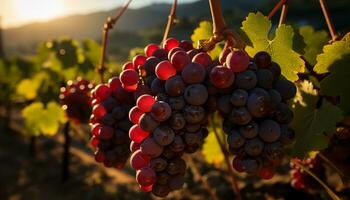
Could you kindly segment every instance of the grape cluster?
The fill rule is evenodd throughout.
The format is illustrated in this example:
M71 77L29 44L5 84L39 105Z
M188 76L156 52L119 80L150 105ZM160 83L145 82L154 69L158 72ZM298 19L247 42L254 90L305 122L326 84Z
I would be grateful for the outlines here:
M314 190L319 188L319 183L299 166L297 165L293 162L290 163L291 168L290 172L291 178L291 186L296 189L301 189L307 191ZM308 158L301 160L297 158L292 158L294 159L302 165L307 168L316 175L323 180L325 179L325 169L323 165L322 164L321 159L317 156L314 158Z
M296 89L295 85L281 76L281 70L278 64L271 61L270 55L265 52L258 52L251 61L246 52L239 50L232 51L225 48L220 57L220 64L211 69L210 80L213 85L218 88L228 88L229 93L219 97L217 101L217 108L224 117L223 128L228 137L227 141L231 152L236 155L233 161L233 168L239 172L246 172L249 174L255 174L265 179L269 179L273 176L276 166L282 161L284 145L292 143L294 138L294 131L287 126L292 121L293 113L287 105L287 101L294 97L296 93Z
M88 122L91 112L91 103L90 92L93 86L90 82L79 77L73 81L72 80L68 81L65 87L61 87L59 96L61 103L63 109L65 110L67 117L76 123L84 123Z
M142 190L147 192L151 191L155 195L161 197L167 196L171 191L179 189L183 186L186 168L186 164L182 157L183 153L194 153L199 149L208 133L206 128L207 122L207 115L206 104L209 96L205 81L207 77L207 72L206 68L213 63L209 55L194 49L191 43L187 41L180 42L170 37L163 45L162 48L152 43L145 48L145 56L141 55L134 56L133 62L126 63L123 67L123 71L120 76L123 88L129 91L133 91L135 99L137 99L136 105L129 111L129 118L135 125L129 130L129 136L132 141L130 148L133 153L130 161L132 166L137 172L136 178Z
M108 82L108 84L100 84L95 87L92 92L92 107L93 105L92 113L90 120L92 136L91 141L92 146L96 148L95 155L95 159L98 163L102 163L107 167L113 167L120 169L124 166L131 153L129 148L130 140L128 136L128 132L132 125L128 118L128 112L135 102L132 93L125 91L118 77L113 77Z

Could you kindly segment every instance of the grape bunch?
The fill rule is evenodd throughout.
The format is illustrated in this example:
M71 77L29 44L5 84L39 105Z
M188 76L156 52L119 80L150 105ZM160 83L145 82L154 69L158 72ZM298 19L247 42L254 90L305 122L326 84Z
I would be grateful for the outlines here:
M59 98L61 102L62 107L66 112L67 117L76 123L88 123L91 112L91 103L90 92L93 86L90 82L79 77L73 81L72 80L68 81L65 87L60 87L60 93Z
M128 118L128 112L135 102L132 93L125 91L118 77L109 78L108 84L100 84L95 87L92 92L92 107L93 105L92 113L90 120L92 136L91 141L92 146L96 148L95 155L95 159L98 163L102 163L107 167L113 167L119 169L123 168L131 153L129 148L130 140L128 136L128 132L132 125Z
M153 44L148 45L145 49L146 56L140 55L135 56L132 62L126 63L120 76L122 85L126 90L134 92L135 99L137 99L136 104L129 112L129 118L134 124L129 132L129 136L132 141L130 147L133 153L130 160L131 165L136 171L136 179L143 191L152 192L155 196L163 197L167 196L171 191L182 188L184 181L184 177L186 170L186 164L182 157L183 153L194 153L199 149L208 133L206 128L207 122L207 114L206 105L208 97L208 92L205 83L207 76L207 67L212 64L212 60L208 54L194 49L191 43L187 41L180 42L170 37L164 44L162 48L157 45Z
M296 189L301 189L307 191L319 189L319 183L299 166L292 162L290 163L291 169L290 173L291 177L291 186ZM317 156L314 158L308 158L301 160L297 158L292 158L294 159L302 165L307 168L316 175L323 180L325 180L325 169L323 165L322 164L321 159Z
M270 55L265 52L258 52L251 61L246 51L238 50L232 51L225 48L220 57L220 65L213 67L210 73L210 80L213 85L218 88L229 88L229 93L219 97L217 101L217 108L224 117L223 128L225 133L228 134L228 142L230 150L235 156L232 164L235 170L239 172L246 172L249 174L255 174L265 179L270 179L274 174L275 168L282 160L284 151L282 146L292 143L294 138L294 131L287 126L293 120L293 113L286 103L296 95L296 88L293 83L283 78L281 74L281 70L278 64L271 61Z

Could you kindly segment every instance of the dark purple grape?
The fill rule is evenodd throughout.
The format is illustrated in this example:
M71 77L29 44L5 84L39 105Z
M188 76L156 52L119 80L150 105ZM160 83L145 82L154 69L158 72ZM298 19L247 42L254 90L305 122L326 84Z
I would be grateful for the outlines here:
M166 126L160 126L153 132L153 136L156 142L161 145L164 146L168 145L174 141L175 134L173 130L170 127Z
M202 121L205 118L206 114L204 108L200 106L186 106L184 109L183 113L185 118L186 122L194 124L194 123L198 123Z
M279 65L277 63L273 62L272 62L270 67L268 68L272 73L275 81L276 80L281 76L281 69Z
M218 98L217 103L217 108L219 112L225 114L229 114L231 111L233 107L231 103L231 96L229 95L225 95Z
M270 70L266 69L260 69L257 71L257 75L258 81L257 86L264 89L268 89L267 90L272 88L273 82L274 81L272 72Z
M274 90L275 89L270 89L268 92L270 96L271 100L272 108L275 109L276 109L279 104L281 103L282 99L278 91Z
M116 129L114 132L114 144L119 144L117 145L126 144L129 142L129 137L127 133L119 129Z
M142 114L139 120L139 127L144 130L148 132L152 132L159 126L159 122L152 117L150 113L145 113L143 114Z
M250 62L248 66L248 69L253 71L257 71L258 70L258 66L253 62Z
M247 140L246 141L244 147L245 152L249 155L252 156L257 156L261 154L263 152L264 144L259 138L253 138L255 139Z
M234 84L236 88L240 89L249 90L255 88L257 84L257 78L256 74L252 71L250 70L246 70L246 71L239 73L236 75Z
M120 120L128 116L128 110L127 108L122 106L117 106L119 107L115 107L112 112L112 115L115 120Z
M289 145L293 143L295 138L295 131L292 129L287 126L289 125L281 125L281 135L279 139L280 140L282 144L287 145Z
M169 187L167 185L163 185L155 184L154 186L153 184L152 191L152 192L155 196L163 198L167 196L170 192L171 191Z
M268 142L270 143L278 140L281 134L281 129L278 123L272 120L263 120L259 125L259 136L263 141Z
M268 68L271 64L272 60L271 62L271 57L267 52L261 51L262 52L258 52L254 57L254 61L258 66L260 68Z
M155 103L154 103L151 110L151 114L153 118L160 122L166 121L171 115L171 109L168 103L167 103L163 101L159 101Z
M162 61L159 58L152 56L148 58L147 58L146 62L144 64L144 66L143 66L147 73L147 75L154 75L155 73L155 67Z
M190 84L200 83L204 81L206 76L206 71L203 66L197 63L193 63L193 62L187 65L186 65L181 74L182 78L183 79L185 83Z
M156 101L160 101L167 102L169 98L169 96L165 93L158 93L158 95L157 93L155 97Z
M296 94L296 86L291 82L287 80L281 79L279 80L277 80L274 85L274 89L276 89L280 94L284 102L285 101L286 101L293 98Z
M182 136L175 136L173 143L171 143L169 147L172 151L177 152L183 151L185 147L185 144L182 138L180 137Z
M284 103L279 103L275 112L275 115L277 122L282 123L288 124L289 123L293 120L294 115L292 110L290 109L288 105Z
M186 104L184 99L183 96L178 96L180 97L171 97L167 100L170 102L168 102L171 108L171 109L176 110L182 110L185 106Z
M184 176L182 175L179 175L171 177L168 183L169 188L172 190L177 190L182 188L184 184L185 180Z
M186 131L193 133L199 131L201 128L201 124L191 124L187 123L185 127Z
M173 113L169 120L169 123L170 127L174 129L175 130L180 130L184 128L186 124L186 121L184 117L181 113Z
M112 114L107 113L102 119L101 122L102 120L102 124L110 126L113 126L115 122L115 119L114 119Z
M202 141L202 135L199 133L192 133L186 132L184 135L184 139L185 143L189 146L200 145Z
M268 115L271 109L271 99L268 93L263 89L259 88L254 88L249 94L248 100L247 103L247 107L249 111L253 117L264 117Z
M272 161L277 161L282 159L284 154L283 147L281 143L277 141L277 142L270 143L265 145L264 152L264 156L265 156Z
M197 106L202 105L207 101L208 97L208 92L205 86L201 84L191 84L193 85L189 85L185 90L184 97L186 101L188 104Z
M165 86L165 81L158 79L160 78L155 78L152 82L151 86L151 90L154 95L158 94L159 93L164 93L165 91L164 84Z
M259 164L257 160L249 158L245 159L243 159L241 165L242 163L242 169L249 174L256 174L256 172L257 172L259 168Z
M244 125L248 123L252 120L252 117L249 112L245 107L241 107L239 108L234 108L231 113L230 115L230 119L232 123L239 125Z
M252 121L247 124L247 125L240 127L239 131L242 136L247 139L251 139L257 136L258 134L258 124L256 122Z
M123 119L125 120L118 121L117 124L118 128L119 128L124 131L127 132L129 132L129 129L133 126L132 121L131 123L129 119Z
M117 101L112 97L107 98L106 100L104 100L102 104L105 109L109 112L112 112L114 108L118 105Z
M182 174L184 174L186 170L186 164L184 160L180 158L176 158L171 160L168 162L168 165L166 169L167 173L171 175Z
M248 92L244 90L240 89L235 89L237 90L234 90L230 98L230 101L232 105L238 107L245 106L248 98Z
M157 157L161 155L163 151L163 146L159 145L153 138L149 137L148 137L141 143L140 148L141 152L150 156L153 158Z
M167 161L166 159L161 157L159 157L151 159L150 163L150 167L156 171L156 172L160 172L164 170L165 168L166 170L167 165ZM157 178L158 180L158 175Z
M173 96L180 96L184 93L185 89L185 84L182 79L181 76L177 75L172 77L167 80L166 79L165 86L165 90L168 95Z
M233 130L232 132L231 130L229 137L228 135L227 141L229 145L229 147L233 149L237 149L241 147L245 144L245 140L237 131Z
M167 185L169 180L171 176L167 173L163 171L164 172L157 173L157 184L163 185Z

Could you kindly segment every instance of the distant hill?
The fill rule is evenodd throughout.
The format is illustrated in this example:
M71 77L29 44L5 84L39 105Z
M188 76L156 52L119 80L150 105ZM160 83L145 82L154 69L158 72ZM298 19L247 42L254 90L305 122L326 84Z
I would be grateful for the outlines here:
M91 38L99 40L101 36L102 25L105 21L107 17L114 15L116 11L114 9L110 11L99 12L83 15L75 15L57 19L42 23L35 23L16 28L12 28L4 30L5 51L9 55L16 53L26 54L35 52L35 47L39 42L63 36L68 36L76 39ZM138 9L129 9L116 25L118 33L114 32L111 41L117 41L116 37L129 37L129 43L136 46L141 45L145 42L144 37L154 38L158 38L162 32L170 9L170 4L156 4ZM247 15L248 11L262 11L266 14L277 0L222 0L223 7L225 16L229 25L238 27L242 19ZM188 37L191 33L193 27L198 24L192 24L203 19L210 19L209 5L207 0L200 0L193 3L179 4L177 15L180 19L185 19L188 25L180 24L182 30L175 29L175 35L185 36ZM294 0L288 14L288 20L296 24L303 24L310 23L319 28L324 27L324 21L316 1L308 0ZM329 1L332 13L332 17L335 19L338 30L342 30L349 27L349 20L350 2L346 0L338 0L336 1ZM142 40L136 40L137 37Z

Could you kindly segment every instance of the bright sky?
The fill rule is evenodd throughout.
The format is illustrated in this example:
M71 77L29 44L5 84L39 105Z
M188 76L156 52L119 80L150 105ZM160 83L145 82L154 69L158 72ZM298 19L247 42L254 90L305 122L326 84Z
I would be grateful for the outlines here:
M61 17L66 15L87 13L102 10L108 10L113 8L124 4L127 0L0 0L0 9L1 25L6 28L19 26L28 23L39 21L46 21L57 17ZM171 3L174 0L133 0L130 6L132 8L136 8L151 4L157 2L167 2ZM178 0L179 4L180 3L192 2L196 0Z

